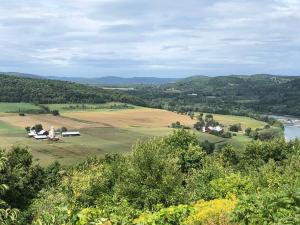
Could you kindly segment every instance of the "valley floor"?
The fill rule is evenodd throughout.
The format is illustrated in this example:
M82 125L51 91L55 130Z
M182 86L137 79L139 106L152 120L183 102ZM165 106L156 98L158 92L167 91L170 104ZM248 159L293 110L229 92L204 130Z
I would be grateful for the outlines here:
M27 114L24 116L19 116L18 111L22 111L24 107L28 110L31 107L36 108L37 106L25 103L0 103L0 148L7 148L18 145L27 146L31 149L34 156L41 165L47 165L56 160L64 164L72 164L80 161L89 156L103 156L107 153L128 153L137 140L144 140L150 137L157 136L163 136L171 133L173 128L169 128L171 123L178 121L182 124L192 127L196 120L184 115L180 115L176 113L163 110L146 108L131 106L127 108L119 108L111 104L120 104L115 103L100 105L92 105L82 106L65 104L59 105L47 105L51 110L56 109L60 111L60 116L55 116L48 114ZM25 126L32 126L39 123L42 124L46 130L52 126L56 129L63 127L67 127L69 131L76 130L81 132L81 137L66 137L57 142L52 142L47 140L39 141L26 137ZM200 142L207 140L218 145L222 145L228 143L238 148L242 148L246 142L252 140L241 133L229 139L222 138L205 133L194 131L199 137ZM225 115L214 115L214 118L226 127L236 123L241 123L243 129L247 127L256 128L265 126L265 123L250 118L244 117Z

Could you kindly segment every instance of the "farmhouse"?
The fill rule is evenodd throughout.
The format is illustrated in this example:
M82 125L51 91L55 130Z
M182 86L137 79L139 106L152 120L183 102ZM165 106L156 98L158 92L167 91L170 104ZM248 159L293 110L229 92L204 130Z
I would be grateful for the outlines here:
M28 132L28 137L33 137L37 135L35 130L30 130L29 134Z
M216 127L209 126L208 128L212 131L218 131L219 132L223 130L224 129L220 126L214 126Z
M203 130L203 133L212 131L216 131L219 132L223 130L223 128L222 127L218 125L218 126L213 127L211 126L207 127L203 127L202 132Z
M36 135L33 137L37 140L43 140L48 139L48 136L46 135Z
M42 130L40 131L36 134L40 136L41 135L45 135L45 136L49 135L49 132L44 130Z
M64 137L73 136L80 136L80 132L76 131L74 132L62 132L62 136Z

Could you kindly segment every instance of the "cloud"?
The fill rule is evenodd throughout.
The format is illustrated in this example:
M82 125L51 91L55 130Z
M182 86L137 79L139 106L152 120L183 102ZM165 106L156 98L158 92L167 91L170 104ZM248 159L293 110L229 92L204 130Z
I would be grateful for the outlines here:
M185 1L175 0L67 0L29 0L25 1L9 0L2 0L0 8L0 71L16 71L41 74L85 76L100 76L109 75L132 76L136 75L143 76L155 75L160 76L183 76L197 74L206 74L211 75L233 73L258 73L297 74L300 69L298 51L300 47L300 0L255 0L251 1L241 0L189 0Z

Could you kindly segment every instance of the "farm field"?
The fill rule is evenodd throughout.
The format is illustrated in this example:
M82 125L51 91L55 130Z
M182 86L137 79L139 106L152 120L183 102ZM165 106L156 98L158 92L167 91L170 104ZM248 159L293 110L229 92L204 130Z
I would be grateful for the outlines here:
M31 103L0 103L0 113L6 113L15 112L31 110L33 109L34 110L41 108L40 107Z
M128 153L134 143L138 140L144 140L150 137L167 135L171 133L173 129L168 127L172 123L178 121L182 124L192 127L196 120L192 120L189 116L181 115L171 112L163 110L131 106L127 108L118 107L110 108L112 104L98 105L88 105L86 111L81 107L75 109L68 104L60 105L47 105L51 110L56 109L60 111L60 116L55 116L48 114L26 114L26 116L19 116L18 113L6 113L22 107L30 109L36 105L19 104L14 104L0 103L0 148L7 148L18 145L27 146L31 149L35 158L42 165L47 165L56 160L64 164L72 164L80 161L89 156L103 156L107 153ZM39 141L27 137L24 127L42 124L45 129L49 129L52 125L55 128L67 127L69 131L76 130L81 132L81 137L71 137L63 138L57 142L51 142L47 140ZM196 131L198 137L200 142L207 140L217 145L229 143L237 147L241 147L250 140L241 133L231 139L227 139ZM223 115L214 115L215 119L226 126L236 123L241 123L243 127L251 127L253 128L265 126L263 122L257 121L249 118Z

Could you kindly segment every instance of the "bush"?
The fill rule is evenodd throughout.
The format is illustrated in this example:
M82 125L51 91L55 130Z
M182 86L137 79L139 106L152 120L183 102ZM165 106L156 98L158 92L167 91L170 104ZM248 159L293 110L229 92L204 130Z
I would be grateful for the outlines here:
M242 224L251 224L255 225L268 224L300 224L300 210L299 206L300 200L300 191L299 186L292 188L286 187L282 187L281 191L277 192L262 191L258 194L251 194L250 196L246 196L241 199L233 213L233 221Z
M200 146L205 150L207 154L212 154L214 152L215 148L215 144L210 142L207 140L203 141L205 142L200 143Z
M246 136L250 136L250 134L252 130L251 128L246 128L245 130L245 134Z
M69 130L65 127L61 127L60 131L63 132L67 132Z
M138 218L134 220L134 224L141 225L154 225L152 224L159 225L164 225L168 224L173 225L179 225L183 224L184 221L187 216L191 213L193 209L191 206L183 205L179 205L177 206L172 206L168 208L164 208L154 213L147 213L141 214Z
M51 115L55 116L59 116L60 114L58 110L54 110L50 112L53 114Z
M229 131L233 132L237 132L242 131L242 129L241 124L235 124L233 125L232 125L229 127Z
M237 201L234 197L233 199L217 199L209 201L199 200L194 206L195 211L186 219L183 224L188 225L209 225L220 224L225 225L230 224L230 218L229 216L231 212L232 212L236 205Z

